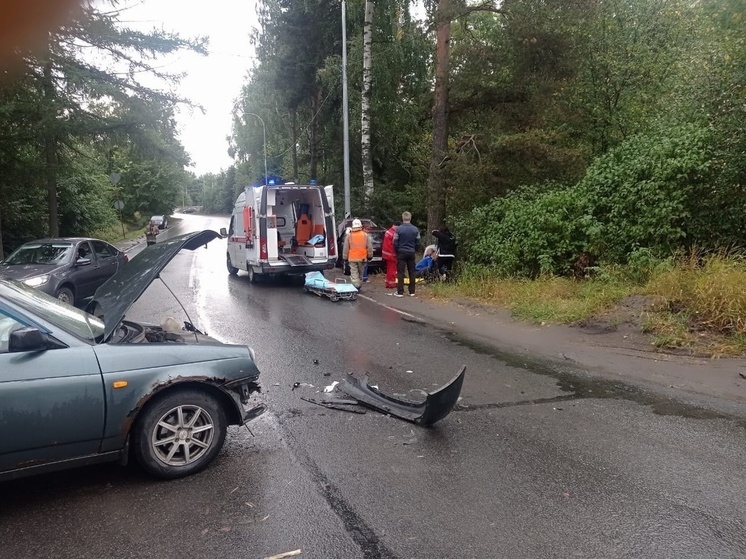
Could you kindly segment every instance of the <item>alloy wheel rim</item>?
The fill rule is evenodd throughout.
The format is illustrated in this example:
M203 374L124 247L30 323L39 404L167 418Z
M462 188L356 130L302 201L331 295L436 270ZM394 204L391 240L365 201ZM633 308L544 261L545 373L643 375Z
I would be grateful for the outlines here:
M151 436L151 447L156 457L163 463L169 466L185 466L193 463L201 458L210 448L215 432L214 420L205 409L195 405L182 405L173 408L167 412L158 420Z

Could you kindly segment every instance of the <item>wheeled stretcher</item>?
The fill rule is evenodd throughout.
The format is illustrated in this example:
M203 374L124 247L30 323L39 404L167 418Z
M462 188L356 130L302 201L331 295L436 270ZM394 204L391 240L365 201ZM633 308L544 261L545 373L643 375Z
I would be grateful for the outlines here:
M335 279L333 282L324 277L321 272L316 271L307 273L305 275L304 291L313 293L319 296L325 296L335 302L341 300L356 300L358 291L352 284L343 279Z

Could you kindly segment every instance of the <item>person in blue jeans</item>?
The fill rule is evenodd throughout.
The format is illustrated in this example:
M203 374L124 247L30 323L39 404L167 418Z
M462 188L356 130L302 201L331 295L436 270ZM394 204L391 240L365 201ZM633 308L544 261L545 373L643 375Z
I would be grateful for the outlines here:
M415 268L415 253L420 249L421 243L421 237L419 229L411 223L412 214L406 210L402 215L402 223L397 228L394 238L394 249L397 256L397 291L394 295L397 297L404 297L404 275L406 270L407 276L409 280L408 285L409 296L415 296L415 283L416 279Z

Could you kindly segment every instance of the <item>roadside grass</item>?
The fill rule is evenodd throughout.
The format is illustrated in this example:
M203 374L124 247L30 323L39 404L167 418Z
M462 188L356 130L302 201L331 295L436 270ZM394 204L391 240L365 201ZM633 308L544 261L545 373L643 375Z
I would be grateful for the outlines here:
M675 266L652 277L645 287L646 293L660 298L664 304L662 309L650 314L646 326L655 337L660 347L680 347L705 346L710 354L740 355L746 353L746 262L741 255L722 253L704 256L693 252L688 258L678 260Z
M611 309L626 296L639 292L639 287L622 281L615 277L579 281L570 278L554 277L543 277L533 280L521 278L500 278L489 275L488 271L483 269L465 269L459 274L457 282L450 284L437 284L434 288L435 295L448 298L455 297L466 297L510 310L515 317L534 322L572 323L593 316L603 314Z
M140 227L133 224L124 223L125 232L124 237L122 233L122 225L118 223L118 224L95 232L90 236L101 239L113 244L126 240L137 238L139 236L144 235L144 226Z
M612 317L619 303L631 295L643 296L646 302L644 309L639 313L639 326L641 331L650 335L654 346L662 350L683 350L710 355L746 355L746 261L740 255L724 253L709 255L693 252L690 256L652 264L641 274L639 268L617 267L598 270L592 277L581 280L557 277L543 277L533 280L518 278L497 278L484 268L466 267L461 270L455 283L434 285L433 296L454 299L466 298L509 310L517 318L537 323L572 323L596 317Z
M145 225L144 219L138 212L135 216L136 222L124 222L124 224L117 222L109 227L96 231L90 236L101 239L113 244L126 240L130 240L142 235L144 235ZM123 233L123 226L124 228L124 236Z

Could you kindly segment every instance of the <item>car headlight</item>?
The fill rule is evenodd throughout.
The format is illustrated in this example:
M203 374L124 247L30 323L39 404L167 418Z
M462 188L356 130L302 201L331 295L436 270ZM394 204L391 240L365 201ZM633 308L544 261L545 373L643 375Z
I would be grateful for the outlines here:
M42 275L23 280L23 283L31 287L37 287L46 283L49 281L50 277L49 275Z

